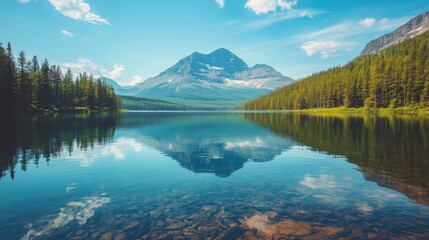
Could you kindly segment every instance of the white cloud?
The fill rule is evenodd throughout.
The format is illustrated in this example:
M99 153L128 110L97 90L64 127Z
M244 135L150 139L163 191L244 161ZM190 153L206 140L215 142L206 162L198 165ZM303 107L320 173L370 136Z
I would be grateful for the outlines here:
M17 0L18 3L25 4L30 2L30 0Z
M373 212L373 208L366 202L358 202L360 203L356 203L356 206L358 210L359 211L364 214L369 214Z
M81 167L90 167L100 159L107 156L112 157L117 161L121 161L126 159L126 153L130 151L129 149L132 148L135 152L139 152L143 151L143 145L135 139L131 138L126 138L120 137L113 142L109 144L96 146L90 151L86 151L85 149L81 149L76 142L73 147L74 151L72 156L66 156L65 159L74 162L78 162ZM68 190L72 190L77 187L75 185L69 185ZM71 189L69 187L73 187Z
M48 235L57 230L65 227L73 222L77 223L79 225L84 225L90 217L91 218L95 213L95 209L99 208L105 204L110 202L110 198L99 196L90 196L92 197L87 197L78 202L74 201L68 203L65 207L61 208L59 213L53 218L46 220L44 225L38 226L40 227L33 228L32 224L29 224L30 230L20 239L27 240L37 238ZM44 222L43 220L39 220L39 222Z
M291 10L293 6L297 4L297 0L290 0L292 1L284 0L247 0L245 7L251 10L257 14L257 15L269 13L267 12L276 12L279 7L281 11L285 10Z
M88 59L84 58L79 58L77 62L71 63L66 63L62 64L63 68L70 68L74 74L78 74L84 72L91 73L97 76L99 76L100 71L100 67L99 66Z
M117 139L114 143L108 145L101 149L101 155L104 156L113 155L113 157L117 160L124 160L125 156L124 149L128 147L132 147L135 152L141 152L143 148L142 144L138 142L134 139L130 139L121 137Z
M114 64L113 68L112 70L108 70L94 63L90 60L86 58L79 58L77 62L71 63L66 63L62 64L62 67L66 69L70 68L74 74L84 73L82 72L92 73L96 78L104 76L112 79L118 81L120 81L122 75L125 70L125 69L124 65L118 64Z
M309 174L306 174L304 178L300 183L302 185L309 188L314 189L323 189L339 187L333 176L325 174L321 174L318 176L313 176Z
M73 37L76 36L72 33L66 30L62 30L62 34L67 37Z
M225 0L215 0L217 4L218 4L220 8L223 8L225 3Z
M376 19L372 18L364 18L366 19L362 19L359 21L359 25L363 26L368 28L374 26L376 23Z
M110 78L115 80L120 78L125 69L124 65L116 64L114 64L113 70L110 71L105 74L106 77Z
M121 64L114 64L112 69L107 69L97 64L86 58L81 57L75 62L71 62L60 64L64 72L70 68L72 72L76 75L83 72L90 73L96 78L102 77L106 77L114 80L122 86L131 86L136 84L142 82L143 78L139 75L135 75L132 79L128 81L124 81L122 76L125 71L125 66Z
M73 19L84 21L95 24L108 24L109 26L109 21L92 12L90 5L82 0L48 0L55 8L58 11L64 15Z
M141 80L143 80L141 76L137 75L135 75L131 81L123 85L128 86L132 86L141 82L143 81Z
M351 51L353 44L354 46L354 42L349 42L329 41L311 41L304 43L301 47L306 53L308 56L312 56L318 53L320 53L324 59L325 58L335 56L336 53L340 51Z

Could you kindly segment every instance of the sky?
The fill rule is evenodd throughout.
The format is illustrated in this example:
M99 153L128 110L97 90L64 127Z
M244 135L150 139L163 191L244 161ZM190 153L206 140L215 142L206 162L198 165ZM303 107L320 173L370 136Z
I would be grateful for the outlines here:
M286 76L299 79L316 72L347 63L358 55L369 41L395 29L417 15L429 10L428 0L266 0L9 0L0 0L0 41L4 46L10 41L15 55L24 50L29 60L35 54L41 63L46 57L50 64L60 65L64 69L71 68L75 73L84 71L113 79L122 85L132 85L158 74L194 52L209 53L219 48L227 48L251 66L258 64L268 64Z

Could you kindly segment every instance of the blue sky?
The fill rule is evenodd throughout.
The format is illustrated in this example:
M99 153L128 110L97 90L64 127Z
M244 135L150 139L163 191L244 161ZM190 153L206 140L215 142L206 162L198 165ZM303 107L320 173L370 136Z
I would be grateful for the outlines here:
M220 47L227 48L240 57L250 65L261 63L271 65L285 75L298 79L315 72L346 63L358 55L368 41L393 30L415 16L429 10L429 0L399 1L395 0L233 0L3 0L0 3L0 40L4 45L10 40L16 56L23 49L29 58L36 54L40 60L47 58L50 63L72 68L75 72L86 71L112 78L124 85L129 85L156 75L174 64L180 59L194 52L209 53Z

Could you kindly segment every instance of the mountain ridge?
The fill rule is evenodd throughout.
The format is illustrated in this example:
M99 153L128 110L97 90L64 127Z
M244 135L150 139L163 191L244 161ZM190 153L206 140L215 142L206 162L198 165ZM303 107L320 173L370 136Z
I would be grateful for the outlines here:
M419 35L429 30L429 11L421 14L413 18L406 23L397 28L395 31L386 34L380 37L369 42L361 53L361 55L366 55L378 52L379 51L385 49L390 46L395 45L401 42Z

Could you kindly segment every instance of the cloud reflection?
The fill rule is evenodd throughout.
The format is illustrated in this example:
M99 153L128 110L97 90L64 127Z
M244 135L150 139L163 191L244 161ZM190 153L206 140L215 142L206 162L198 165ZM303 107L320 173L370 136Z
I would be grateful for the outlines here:
M30 230L20 239L27 240L47 235L58 229L62 228L73 222L75 222L80 225L84 225L90 217L91 218L95 213L95 209L99 208L105 204L110 202L111 199L106 197L100 196L93 196L89 197L85 197L80 201L72 201L66 204L66 206L60 209L60 211L54 218L47 220L45 224L41 226L35 228L29 223Z

